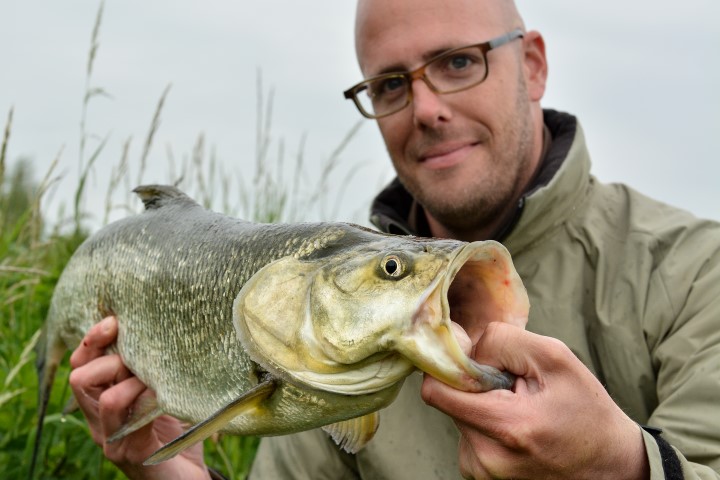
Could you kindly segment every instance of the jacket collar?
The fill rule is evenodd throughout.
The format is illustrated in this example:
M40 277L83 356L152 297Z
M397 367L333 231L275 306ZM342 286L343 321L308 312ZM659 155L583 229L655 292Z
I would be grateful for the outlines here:
M539 172L518 204L516 214L510 222L494 235L494 239L502 241L511 251L522 249L545 230L561 222L575 207L586 190L590 166L590 161L581 127L574 116L553 110L544 110L544 121L551 138ZM396 177L375 199L371 208L371 222L382 231L389 233L429 236L429 229L422 207L412 198Z
M566 221L581 204L587 195L590 182L590 159L582 129L575 117L567 114L546 109L544 113L545 122L554 134L552 145L544 162L543 169L534 183L521 200L522 206L522 213L516 225L502 241L512 254L521 251L540 238L545 233Z

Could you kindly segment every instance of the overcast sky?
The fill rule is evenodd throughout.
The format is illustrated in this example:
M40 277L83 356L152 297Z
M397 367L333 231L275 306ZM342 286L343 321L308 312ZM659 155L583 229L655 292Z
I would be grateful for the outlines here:
M87 209L99 219L110 170L120 161L124 143L130 138L131 169L136 173L144 139L161 92L171 84L143 182L168 182L169 150L176 160L189 157L199 134L204 133L208 155L211 148L232 179L240 173L253 177L256 139L257 71L261 70L265 87L275 90L270 159L276 158L280 140L285 148L285 164L293 164L304 137L305 185L314 185L316 170L360 119L352 104L342 98L342 91L361 79L353 49L353 0L232 2L219 0L162 2L143 0L109 0L105 7L91 86L105 89L110 96L93 98L87 113L87 130L96 137L88 142L86 158L103 136L110 138L95 166ZM595 174L603 181L622 181L649 195L707 217L720 219L720 7L718 0L688 0L683 3L655 0L586 2L518 0L528 28L540 30L545 36L550 72L544 106L577 114L588 138ZM81 109L88 49L99 1L0 0L0 123L4 125L8 110L15 107L8 157L31 157L39 179L62 148L58 172L64 174L46 214L52 217L61 202L68 202L77 185ZM339 207L333 219L364 222L370 198L393 174L375 123L366 120L345 150L333 185L342 185L345 174L356 169L354 185L330 205Z

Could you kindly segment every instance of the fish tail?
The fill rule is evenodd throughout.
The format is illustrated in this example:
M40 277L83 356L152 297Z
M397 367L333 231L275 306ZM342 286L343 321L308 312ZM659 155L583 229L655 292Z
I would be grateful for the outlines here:
M47 322L42 331L36 349L36 369L38 377L38 418L32 456L29 469L28 478L31 480L34 476L35 468L40 451L41 439L43 431L44 421L56 372L59 364L64 354L65 347L61 340L55 335L49 327L52 322Z

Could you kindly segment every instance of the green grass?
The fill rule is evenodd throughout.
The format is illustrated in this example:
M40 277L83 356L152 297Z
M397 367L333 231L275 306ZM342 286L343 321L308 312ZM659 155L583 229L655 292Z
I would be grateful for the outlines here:
M80 230L67 235L44 235L41 202L45 188L51 183L50 174L38 186L28 179L29 164L20 162L7 171L5 152L8 145L12 113L8 117L0 158L0 223L3 227L0 236L0 468L6 478L26 478L36 421L37 381L34 371L34 356L33 347L47 310L54 285L70 255L84 238ZM97 474L103 467L96 447L88 440L87 429L77 416L69 416L63 420L56 414L48 418L45 444L47 448L43 455L42 478L83 477L79 472L92 468L94 477L112 478L112 468L105 467L106 473ZM53 392L52 412L60 412L55 407L62 404L65 393L62 387ZM67 366L63 365L60 375L67 377Z
M75 233L42 239L32 234L32 215L24 215L14 230L4 230L0 240L0 388L0 470L5 478L26 478L31 455L37 416L37 380L34 369L35 354L32 349L46 314L54 285L71 254L85 236ZM39 461L36 470L38 478L109 479L125 478L112 464L104 459L99 448L92 441L82 415L78 412L64 416L61 412L69 396L66 380L70 371L66 359L59 369L48 409ZM222 471L230 478L245 478L256 449L257 439L250 437L225 437L217 441L207 440L206 445L206 462Z
M78 168L72 210L68 216L61 211L50 222L43 202L49 189L74 179L56 177L54 171L59 157L41 181L32 179L30 163L20 160L10 165L7 154L12 128L12 110L8 113L0 148L0 312L0 470L3 479L27 478L37 422L37 383L33 348L46 315L55 283L73 252L90 233L84 223L86 213L87 180L98 160L107 155L107 135L93 145L87 130L87 106L94 99L108 94L103 88L92 86L93 65L99 51L98 37L103 11L101 3L94 25L88 59L80 125ZM310 211L318 212L323 219L336 215L337 211L328 211L327 205L339 205L339 198L327 198L331 191L343 192L358 166L346 172L342 181L335 181L343 149L359 128L359 124L349 131L322 166L321 173L307 191L300 187L300 179L304 178L303 139L294 162L286 166L283 144L279 142L276 157L271 156L272 90L266 96L258 73L256 169L248 178L239 178L239 186L229 184L233 172L226 172L214 156L205 154L204 138L200 135L190 159L178 167L171 159L168 183L176 184L204 205L251 220L264 222L299 221ZM105 459L90 437L87 425L79 411L63 416L62 411L69 397L67 382L69 368L66 356L58 371L48 408L35 478L119 479L125 476ZM141 158L134 164L128 157L130 138L125 143L118 161L109 175L104 220L108 221L111 213L139 211L140 203L129 191L141 182L161 112L169 92L169 86L162 94L149 127ZM205 462L232 479L246 478L259 440L253 437L224 436L205 441Z

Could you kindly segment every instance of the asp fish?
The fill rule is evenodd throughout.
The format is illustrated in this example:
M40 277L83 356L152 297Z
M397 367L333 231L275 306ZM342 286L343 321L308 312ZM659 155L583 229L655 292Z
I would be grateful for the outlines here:
M134 189L146 206L145 212L109 224L84 242L69 261L56 286L38 352L39 416L36 450L57 365L67 348L74 349L92 325L112 313L119 321L116 350L133 373L156 392L156 401L134 410L132 418L112 437L117 440L167 413L196 426L155 453L146 463L159 463L217 431L246 435L281 435L323 426L344 449L355 453L371 439L379 423L378 410L392 403L406 376L418 368L458 389L476 392L512 386L512 375L478 364L464 354L450 326L455 311L468 323L476 316L491 315L496 322L528 318L528 297L505 248L497 242L465 242L385 235L356 225L340 223L256 224L208 211L173 186L142 186Z

